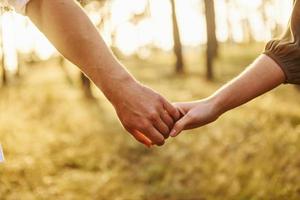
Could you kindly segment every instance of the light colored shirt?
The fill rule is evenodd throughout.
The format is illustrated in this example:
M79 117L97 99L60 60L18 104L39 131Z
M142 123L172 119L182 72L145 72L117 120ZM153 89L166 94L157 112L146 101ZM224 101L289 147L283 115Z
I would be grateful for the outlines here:
M15 11L21 14L25 14L26 10L26 7L27 3L31 0L4 0L4 5L7 5L12 7L16 10Z
M0 0L0 6L8 6L14 8L15 11L21 14L25 15L26 11L26 7L27 3L31 0ZM4 156L3 151L1 145L0 146L0 163L4 162Z
M4 162L4 156L1 145L0 146L0 163L3 162Z

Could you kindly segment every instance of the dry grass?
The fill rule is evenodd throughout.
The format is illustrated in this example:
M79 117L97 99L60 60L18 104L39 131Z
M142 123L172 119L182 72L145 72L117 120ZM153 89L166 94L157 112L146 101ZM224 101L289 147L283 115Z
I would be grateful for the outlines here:
M182 134L179 138L169 140L163 148L146 149L134 141L122 129L111 106L99 92L97 102L86 101L77 87L69 86L65 81L62 73L53 60L28 69L22 80L18 83L0 90L0 140L5 150L6 163L0 166L0 199L81 199L133 200L137 199L166 200L231 199L243 200L250 199L300 199L300 193L300 107L299 103L300 93L290 86L284 86L224 116L214 124ZM193 100L207 96L227 80L235 75L259 53L261 45L247 47L248 54L240 53L246 47L224 47L216 68L217 82L210 83L201 78L203 73L199 57L195 54L188 52L188 73L184 76L173 76L169 55L158 56L157 63L133 60L125 61L131 71L144 83L154 88L173 101Z

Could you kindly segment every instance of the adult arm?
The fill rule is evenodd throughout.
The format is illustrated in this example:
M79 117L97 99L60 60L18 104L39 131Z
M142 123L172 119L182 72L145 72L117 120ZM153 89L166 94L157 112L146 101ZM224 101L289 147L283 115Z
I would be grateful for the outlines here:
M26 14L32 21L45 35L61 54L77 66L101 89L104 94L114 106L119 117L123 125L136 139L145 144L149 144L149 138L153 144L162 145L168 136L174 120L178 118L178 111L166 100L161 96L152 90L138 83L118 61L114 56L105 43L96 29L80 6L73 0L31 0L27 5Z

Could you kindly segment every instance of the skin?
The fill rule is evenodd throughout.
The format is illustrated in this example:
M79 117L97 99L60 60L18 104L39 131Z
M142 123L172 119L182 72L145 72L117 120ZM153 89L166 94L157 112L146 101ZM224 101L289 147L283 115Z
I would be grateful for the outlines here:
M192 102L178 103L174 105L181 111L184 116L178 121L176 123L170 134L173 137L177 136L181 131L200 127L215 121L223 114L228 111L246 103L259 96L275 88L284 82L286 78L284 73L277 63L269 57L265 55L261 55L242 73L234 79L225 85L208 98L201 100Z
M58 50L65 57L80 68L95 84L104 94L114 107L119 118L124 128L138 141L148 146L154 144L159 145L163 145L171 130L175 122L179 119L180 115L177 109L164 98L153 90L143 85L136 80L130 74L114 56L103 40L95 27L80 6L73 0L32 0L28 3L26 13L30 19Z

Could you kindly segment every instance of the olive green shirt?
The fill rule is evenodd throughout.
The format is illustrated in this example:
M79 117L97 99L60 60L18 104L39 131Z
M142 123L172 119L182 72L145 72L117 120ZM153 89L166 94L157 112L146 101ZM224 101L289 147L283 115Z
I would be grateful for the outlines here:
M287 31L285 33L280 39L275 39L268 42L265 48L264 54L268 55L271 58L280 66L284 73L286 77L286 83L296 84L300 84L300 0L296 0L294 4L293 10Z

